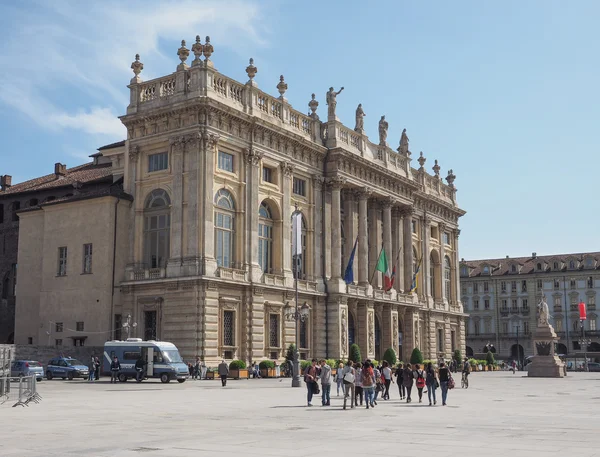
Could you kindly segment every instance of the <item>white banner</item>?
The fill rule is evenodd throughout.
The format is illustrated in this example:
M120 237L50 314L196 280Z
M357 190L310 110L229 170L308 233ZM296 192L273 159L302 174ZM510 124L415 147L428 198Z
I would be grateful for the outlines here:
M302 255L302 242L301 238L302 234L302 213L298 213L292 216L292 256L298 255Z

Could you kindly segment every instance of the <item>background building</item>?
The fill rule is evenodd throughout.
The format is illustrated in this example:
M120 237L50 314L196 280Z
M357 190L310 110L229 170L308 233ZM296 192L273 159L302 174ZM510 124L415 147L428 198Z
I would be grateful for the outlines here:
M588 351L600 352L600 333L597 328L598 315L596 309L596 297L600 290L600 277L598 273L600 252L539 256L535 253L527 257L466 261L462 259L460 265L461 296L465 312L471 316L466 320L467 340L467 353L476 355L486 352L486 345L492 344L499 359L516 359L520 351L521 357L533 355L531 335L537 322L537 305L544 294L551 313L551 322L560 340L557 353L566 354L582 353L578 340L581 334L578 307L580 301L587 303L588 317L585 323L586 337L593 339Z
M70 280L82 292L64 300L79 300L89 312L78 320L103 323L105 333L120 339L126 317L133 324L131 336L173 341L187 358L199 354L209 364L221 359L283 359L287 346L295 341L295 322L288 319L295 304L291 216L296 207L302 216L298 303L307 311L308 318L299 323L300 353L305 359L313 356L346 357L351 343L359 343L364 357L379 358L391 346L405 359L416 346L429 358L464 348L463 311L460 301L458 266L458 218L465 213L457 205L452 169L443 183L437 159L428 175L423 154L418 159L419 169L411 167L412 158L405 131L396 152L388 146L385 116L379 122L379 141L373 144L364 133L362 109L357 109L355 129L344 126L335 115L338 93L329 89L327 121L321 121L317 112L319 103L313 93L308 116L292 108L285 98L287 86L282 76L276 87L280 97L274 97L258 89L253 62L245 69L250 80L243 84L218 73L210 59L214 47L197 39L191 66L186 63L190 51L182 44L177 72L145 83L140 78L143 65L136 56L127 115L120 117L128 132L126 142L101 150L102 160L110 160L115 181L123 177L123 191L134 200L126 209L124 227L107 217L104 228L99 221L81 221L83 227L99 237L110 227L116 227L117 250L125 255L125 263L113 259L115 285L121 287L110 308L104 306L97 316L93 296L81 279ZM18 243L28 259L18 275L27 276L37 267L55 290L63 245L71 238L77 249L89 242L81 236L69 237L69 225L62 225L65 237L45 237L43 249L50 258L40 263L25 242ZM40 316L28 331L73 318L73 305L60 306L43 298L37 301L32 297L17 296L17 307L25 316ZM37 226L60 210L77 226L85 213L75 205L106 205L86 211L108 211L111 203L89 198L23 216ZM389 270L396 268L394 288L385 292L381 273L373 274L382 246L389 260ZM356 239L358 243L353 269L355 282L347 285L342 278ZM110 236L98 240L101 249L112 249ZM411 291L414 271L418 270L416 290ZM17 331L18 341L30 336ZM100 345L102 336L88 338Z

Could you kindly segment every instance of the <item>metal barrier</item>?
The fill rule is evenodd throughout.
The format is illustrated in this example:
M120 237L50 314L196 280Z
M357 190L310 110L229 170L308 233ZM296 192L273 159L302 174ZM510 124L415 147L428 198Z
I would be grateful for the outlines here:
M16 380L19 382L18 395L18 401L12 407L21 406L29 406L30 402L38 403L43 399L37 392L37 380L35 375L31 376L27 376L16 378L11 378L12 380Z
M10 400L11 388L11 382L18 383L18 395L17 402L12 406L29 406L30 402L38 403L43 399L37 392L37 380L36 375L20 377L11 377L11 351L8 349L2 349L0 352L0 405Z

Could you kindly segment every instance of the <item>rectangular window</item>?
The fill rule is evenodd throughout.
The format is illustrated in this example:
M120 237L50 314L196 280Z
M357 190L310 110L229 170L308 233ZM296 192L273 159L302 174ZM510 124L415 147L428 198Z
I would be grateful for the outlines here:
M443 243L446 245L450 245L450 236L448 232L444 232L443 235Z
M501 292L506 292L506 282L502 281L501 284Z
M84 331L84 322L76 322L76 330L82 332L80 331Z
M141 352L133 351L125 351L123 354L123 360L131 360L135 361L139 359L141 356Z
M528 300L526 299L522 299L522 308L525 310L529 309L528 308Z
M55 332L59 333L62 332L63 332L63 324L62 322L59 322L55 323Z
M537 288L538 290L542 290L543 286L543 284L542 280L538 280L537 283Z
M489 292L489 285L487 281L486 280L483 284L483 290L485 293Z
M490 308L490 300L488 299L484 299L484 308L487 310L491 309Z
M2 204L0 204L0 223L1 225L4 221L4 205Z
M218 168L222 170L234 173L234 156L231 154L222 151L218 151Z
M412 232L413 234L417 234L417 222L416 220L412 220Z
M524 280L522 282L522 292L527 292L527 282L528 281Z
M443 329L438 329L438 352L443 353L444 351L444 333Z
M596 304L595 295L592 295L587 297L587 303L590 307L592 305L595 306Z
M513 310L519 309L518 308L518 303L516 299L513 299L511 302L511 306Z
M89 244L84 244L83 249L83 273L86 274L91 274L92 272L92 245L91 243Z
M464 285L461 289L461 293L464 295L467 294L467 287L465 286Z
M20 202L18 201L16 201L12 203L12 221L17 223L18 219L17 211L21 210L20 209Z
M308 348L308 331L307 327L308 325L306 321L300 321L299 325L300 327L300 348L304 349Z
M570 307L571 311L577 311L578 309L579 297L577 296L572 296L570 299Z
M589 289L593 289L594 287L594 281L593 277L589 276L587 282L587 286Z
M67 273L67 247L59 247L58 260L58 268L57 275L60 276L65 276Z
M556 308L560 308L561 306L561 298L560 296L558 297L554 297L554 307Z
M554 280L554 290L559 290L560 288L560 284L559 280Z
M121 340L122 338L122 314L115 314L114 317L114 339L117 340Z
M263 165L263 178L262 176L263 182L273 183L273 171L271 168L265 167Z
M474 283L473 288L473 293L478 293L479 291L478 283Z
M597 319L593 318L589 320L589 325L590 331L595 331L596 329L596 320Z
M33 339L32 337L28 337L28 343L29 345L33 344Z
M279 315L275 314L270 314L269 319L269 341L270 347L279 347Z
M508 309L507 300L505 299L501 301L502 307L502 309L506 311Z
M525 321L523 324L524 333L527 334L529 334L529 322Z
M563 330L563 323L562 319L555 319L555 331L560 332L564 331Z
M503 322L502 325L502 333L504 334L508 334L508 324L507 322Z
M480 309L479 308L479 300L473 300L473 308L476 310Z
M517 292L517 283L516 281L512 281L511 284L511 291L513 292Z
M55 341L55 345L58 346L62 346L63 342L63 340L61 339L56 339Z
M148 172L153 172L162 170L166 170L168 167L168 152L161 152L163 153L152 154L148 156Z
M235 318L234 311L223 311L223 346L235 346L234 329L234 320Z
M295 177L293 179L293 193L297 195L304 196L306 196L306 181L302 179Z
M570 281L570 288L572 289L576 289L576 281L572 279Z

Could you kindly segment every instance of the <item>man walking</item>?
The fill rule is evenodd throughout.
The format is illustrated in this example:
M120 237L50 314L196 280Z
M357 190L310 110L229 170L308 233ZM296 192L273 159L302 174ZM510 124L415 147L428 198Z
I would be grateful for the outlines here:
M227 381L227 377L229 373L229 369L227 364L223 359L222 361L218 367L218 373L221 379L222 385L224 388L226 385Z
M319 376L321 381L322 395L322 406L330 406L330 394L332 379L332 370L330 366L326 362L323 358L320 362L321 370Z
M121 368L120 363L116 355L115 355L112 362L111 363L110 369L111 373L111 383L117 383L119 373L120 369Z
M305 371L304 381L305 381L307 388L307 406L311 407L313 395L318 387L317 381L318 373L316 365L317 361L316 359L312 359L311 364Z

